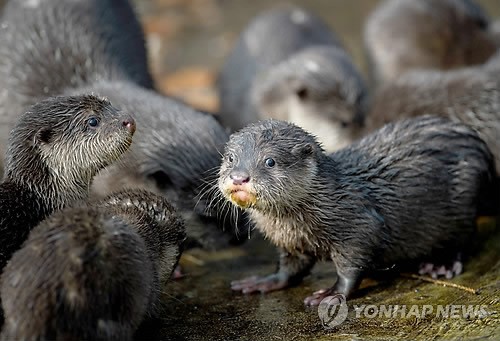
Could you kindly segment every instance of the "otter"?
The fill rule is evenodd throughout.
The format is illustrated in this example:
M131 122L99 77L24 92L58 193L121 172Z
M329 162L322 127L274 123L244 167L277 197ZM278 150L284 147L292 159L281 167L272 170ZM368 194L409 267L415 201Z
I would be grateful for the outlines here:
M93 176L119 158L130 146L136 125L133 118L128 114L118 110L108 101L92 95L51 97L34 105L20 117L9 138L9 144L5 164L5 172L3 181L0 185L0 209L2 213L0 220L1 239L0 270L4 267L14 251L18 249L32 228L51 213L87 198Z
M331 288L318 291L305 299L305 305L318 305L327 295L342 294L348 297L355 291L363 277L375 270L403 266L420 261L432 261L437 254L448 267L446 273L449 278L462 270L453 257L467 246L475 230L475 219L478 215L497 213L499 192L495 177L495 165L488 147L473 130L466 126L441 117L423 116L393 123L337 152L327 155L313 136L294 124L272 119L253 124L232 135L226 146L219 177L219 189L225 199L246 210L257 228L281 250L278 272L265 277L253 277L232 283L232 289L245 293L273 291L297 284L307 275L317 259L332 260L337 270L337 280ZM430 266L424 265L423 270L440 274L441 265Z
M488 145L495 157L497 172L500 172L500 113L500 73L499 62L494 62L493 57L491 61L483 65L456 70L442 71L410 71L395 80L384 85L376 91L366 124L366 131L372 131L381 127L386 123L402 118L430 114L448 117L453 121L465 123L477 131L481 137Z
M292 6L280 6L264 12L254 18L244 30L223 65L217 80L217 86L220 98L220 121L233 131L240 129L250 123L265 118L276 118L290 121L310 129L317 134L327 150L334 150L349 142L358 131L363 122L366 108L367 92L362 77L343 48L339 39L318 16L301 8Z
M376 84L380 84L397 79L401 75L412 69L454 69L483 63L494 53L498 46L493 35L489 30L490 20L478 3L472 0L386 0L379 5L366 21L364 32L364 40L372 75L372 79Z
M1 296L6 318L1 336L2 340L21 339L74 339L97 340L131 340L134 332L143 319L156 316L159 311L162 285L168 280L180 256L182 242L185 236L182 220L178 217L173 208L163 197L141 190L137 191L125 190L112 195L87 207L72 207L55 213L35 227L23 247L15 253L2 275Z
M166 196L185 219L188 238L187 244L191 246L201 246L209 250L220 249L232 244L240 244L246 240L246 224L244 215L226 213L222 205L215 202L217 170L220 165L220 156L229 137L227 133L212 115L199 112L181 102L140 87L130 82L116 82L98 82L89 87L72 90L68 93L93 92L105 97L117 106L135 114L137 120L141 122L134 136L134 143L120 161L103 170L94 180L91 193L94 197L101 198L114 191L127 187L145 188Z
M142 28L128 0L79 0L63 1L41 0L17 0L6 3L0 19L0 153L4 156L7 136L19 114L25 111L27 107L50 96L61 95L65 89L79 87L98 80L105 79L128 80L147 88L153 88L153 81L148 69L147 56Z

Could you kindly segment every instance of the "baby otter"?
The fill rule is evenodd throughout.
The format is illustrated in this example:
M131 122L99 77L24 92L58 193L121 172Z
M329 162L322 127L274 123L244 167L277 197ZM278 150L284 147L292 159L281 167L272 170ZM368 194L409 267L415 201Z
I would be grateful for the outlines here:
M281 250L278 272L266 277L253 277L232 283L232 289L245 293L274 291L299 283L309 272L317 259L332 260L337 268L338 279L331 288L317 292L304 300L307 305L318 305L324 297L337 293L349 296L358 286L362 278L374 270L427 260L436 255L453 257L468 244L475 229L475 219L478 215L491 213L498 208L498 186L494 190L495 167L492 156L487 146L471 128L439 117L426 116L390 124L350 146L327 156L313 136L291 123L269 120L251 125L232 135L226 147L219 178L219 189L227 200L246 210L258 229ZM449 277L460 272L460 265L448 270Z
M222 67L217 84L221 101L220 115L221 123L234 131L263 118L276 118L291 121L310 130L317 135L327 150L334 150L349 142L357 133L363 122L366 108L366 90L363 79L353 64L348 54L342 49L340 41L321 18L299 7L283 6L262 13L252 20L242 33L238 41Z
M6 317L1 339L5 340L20 339L131 340L134 332L144 318L155 315L160 307L161 289L170 276L180 256L180 246L185 237L183 224L171 205L163 197L144 191L129 191L116 193L89 207L69 208L55 213L34 228L22 249L16 252L2 275L1 298Z
M494 36L489 30L490 20L479 5L472 0L386 0L369 16L366 22L364 33L365 45L372 68L373 78L378 83L394 80L407 71L414 69L451 69L484 63L495 51L498 46Z
M54 211L65 207L87 197L92 178L99 171L119 158L130 146L135 129L135 122L131 116L114 108L109 101L90 95L49 98L36 104L20 117L10 135L3 182L0 185L0 210L2 214L0 218L0 269L4 267L14 251L18 249L33 227Z
M42 0L16 0L8 2L2 10L0 21L0 154L4 156L8 134L19 114L23 112L31 105L50 96L61 95L65 89L79 87L101 79L128 80L147 88L153 88L153 81L148 68L144 37L141 26L128 0L78 0L64 1Z

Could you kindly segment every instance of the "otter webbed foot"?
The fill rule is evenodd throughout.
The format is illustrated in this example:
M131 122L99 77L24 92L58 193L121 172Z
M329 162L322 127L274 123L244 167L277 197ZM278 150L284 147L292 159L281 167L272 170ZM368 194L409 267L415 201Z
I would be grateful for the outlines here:
M456 260L449 264L443 265L439 264L427 263L421 263L418 273L421 275L426 275L424 274L430 275L434 280L440 276L444 276L446 279L450 279L462 273L463 271L463 265L460 260Z
M285 288L289 285L288 276L282 273L277 273L266 276L255 276L249 277L244 279L231 282L231 289L235 291L240 291L244 294L248 294L256 292L265 293L273 291L280 290Z
M336 282L333 287L326 289L322 289L313 293L312 295L305 298L303 303L307 306L318 306L322 300L329 296L342 295L346 298L355 290L356 290L360 283L362 278L360 270L355 270L344 273L338 272L338 278ZM341 303L340 298L335 298L332 302L333 303L337 301L339 305Z
M322 289L315 292L310 296L306 297L304 300L304 304L307 306L318 306L324 298L328 297L329 296L334 296L339 294L332 288L327 288L329 289ZM340 299L335 299L339 302L333 301L332 300L332 304L339 304L341 303Z

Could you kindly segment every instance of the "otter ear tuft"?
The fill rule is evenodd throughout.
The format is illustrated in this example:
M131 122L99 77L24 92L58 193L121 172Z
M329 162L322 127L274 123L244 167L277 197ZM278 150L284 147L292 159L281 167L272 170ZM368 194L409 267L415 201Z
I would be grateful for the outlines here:
M52 129L48 128L46 128L39 130L36 134L35 138L35 142L47 143L51 142L52 136L53 138L53 133Z
M292 148L292 153L295 155L299 155L304 157L307 156L311 155L313 153L314 149L313 145L310 143L302 143L297 145Z

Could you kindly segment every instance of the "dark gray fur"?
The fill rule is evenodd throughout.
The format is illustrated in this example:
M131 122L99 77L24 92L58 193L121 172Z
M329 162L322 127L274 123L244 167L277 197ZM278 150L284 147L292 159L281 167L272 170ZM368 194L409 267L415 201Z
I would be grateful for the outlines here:
M363 107L365 89L361 77L352 64L347 55L337 50L342 50L339 40L321 18L299 7L282 6L263 12L252 20L241 34L235 46L227 58L220 72L217 83L220 99L220 117L222 124L235 131L261 118L272 117L290 120L292 116L289 111L295 110L303 123L308 117L312 121L318 116L324 115L323 120L357 125L364 116ZM316 63L321 71L312 73L308 67L312 63ZM339 114L332 107L340 103ZM318 46L331 48L329 50L321 48L313 49ZM349 108L349 113L342 112L344 108ZM311 48L305 53L305 48Z
M380 83L396 79L407 71L414 69L451 69L483 63L493 54L497 47L494 37L489 30L490 20L479 4L472 0L386 0L379 5L366 21L364 32L364 38L372 73L374 80Z
M327 156L312 136L296 126L285 122L269 120L251 125L232 135L227 145L219 178L219 187L226 197L234 184L229 177L243 174L248 177L247 183L241 186L255 191L258 201L247 209L251 219L267 238L281 249L279 268L277 273L256 281L253 290L269 291L259 286L263 283L281 283L280 288L299 282L306 275L318 259L332 260L337 268L338 279L331 290L348 296L355 290L363 277L371 271L420 261L441 253L452 254L469 244L475 229L475 220L478 215L490 213L498 208L498 187L494 188L495 169L492 156L487 146L471 128L442 118L425 116L388 125L346 148ZM273 158L277 164L270 169L265 163L266 158Z
M99 171L119 158L127 149L132 141L132 134L124 124L132 119L129 115L114 108L109 102L90 95L50 98L34 105L21 117L10 135L4 179L0 186L0 209L2 213L0 219L0 269L3 269L13 252L18 249L32 228L53 211L63 208L87 197L93 176ZM93 129L87 124L90 117L100 119L99 125Z
M67 0L63 1L45 0L12 0L5 5L0 21L0 151L3 156L7 136L17 117L30 105L47 97L61 94L64 89L81 86L101 79L126 79L148 88L153 88L153 81L149 73L142 29L128 0Z
M71 208L55 213L34 228L24 246L13 257L2 276L1 298L6 317L1 339L6 340L18 339L29 340L55 339L74 340L131 340L134 332L144 318L156 315L159 311L162 286L170 276L180 256L180 247L185 237L183 224L173 208L163 197L144 191L128 191L117 192L91 207Z
M372 130L382 126L386 123L402 118L430 114L447 117L456 122L462 122L474 128L488 145L496 159L497 173L500 169L500 64L492 61L490 65L471 67L460 70L440 71L415 71L409 72L398 79L385 85L379 89L374 98L367 125Z

